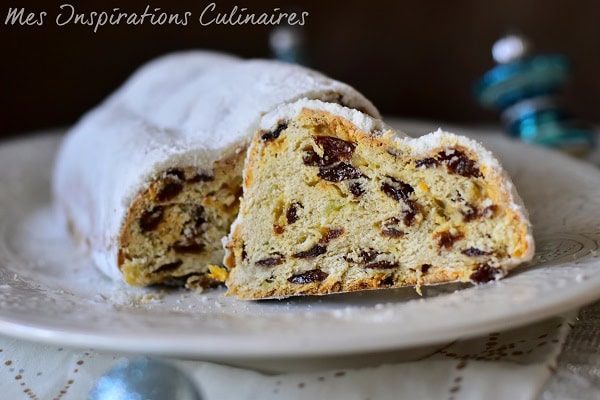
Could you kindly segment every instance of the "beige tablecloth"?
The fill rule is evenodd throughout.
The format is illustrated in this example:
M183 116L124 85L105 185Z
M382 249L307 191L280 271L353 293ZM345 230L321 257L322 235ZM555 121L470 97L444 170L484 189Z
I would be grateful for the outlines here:
M567 338L558 361L557 369L545 387L541 400L555 400L572 399L585 400L600 399L600 301L582 309L574 325L574 329Z

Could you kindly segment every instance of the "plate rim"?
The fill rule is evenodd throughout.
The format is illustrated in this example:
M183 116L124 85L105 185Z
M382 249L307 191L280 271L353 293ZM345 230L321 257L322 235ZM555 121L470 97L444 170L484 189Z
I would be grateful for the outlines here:
M223 340L219 335L203 334L197 337L187 336L181 337L170 346L164 346L164 335L150 336L143 338L121 335L114 335L83 333L76 330L63 330L40 327L8 320L0 315L0 333L17 339L21 339L53 345L77 348L92 348L109 352L139 353L200 359L205 358L209 359L234 360L309 358L327 356L354 355L395 350L404 350L430 346L478 337L494 331L504 331L542 321L558 315L563 314L592 303L599 298L592 290L600 290L600 277L588 281L590 289L577 296L567 296L568 300L548 302L535 309L530 308L525 312L519 312L489 321L479 321L476 327L468 327L469 333L448 336L447 332L421 337L415 336L416 340L406 340L401 343L391 340L386 342L366 344L354 349L343 346L327 348L310 347L306 350L288 346L267 347L263 340L235 347L236 340ZM190 346L191 343L211 343L210 345Z
M380 343L371 342L354 349L343 345L327 349L314 346L308 349L297 349L293 347L279 347L257 346L252 343L241 348L232 346L231 340L205 333L193 338L187 334L184 339L169 346L164 346L164 335L140 337L121 335L94 334L75 329L63 330L39 326L5 317L0 309L0 333L11 337L55 345L83 348L91 347L107 351L115 351L131 353L145 353L189 357L228 359L280 359L343 355L407 349L438 344L460 339L475 337L492 331L509 329L540 321L590 303L600 297L600 276L586 280L579 284L579 288L590 286L585 290L570 292L568 296L562 293L551 301L547 301L525 311L519 310L513 314L497 317L493 320L478 321L469 328L467 333L461 327L462 335L457 333L449 337L447 332L416 337L411 340L406 339L401 343L391 340ZM62 134L61 128L52 130L40 131L29 137L0 142L0 147L15 145L51 137L56 138ZM574 163L596 173L600 178L600 170L596 170L594 166L557 153L564 161ZM548 154L547 150L532 147L537 151L542 151ZM471 129L461 129L462 132L475 132ZM600 258L594 264L600 265Z

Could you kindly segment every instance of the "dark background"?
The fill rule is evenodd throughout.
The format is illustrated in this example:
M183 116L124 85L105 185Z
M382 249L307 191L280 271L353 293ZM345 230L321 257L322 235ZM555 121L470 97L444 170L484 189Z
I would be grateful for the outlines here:
M310 12L304 27L312 66L337 79L350 83L372 100L385 115L465 123L495 122L499 119L494 112L480 109L472 98L473 82L493 65L490 48L496 39L512 29L529 36L538 52L564 52L573 62L573 75L563 97L569 110L584 120L600 122L600 1L507 0L490 2L477 0L376 2L363 0L333 2L270 0L240 1L217 1L217 11L229 12L234 4L258 13L291 6ZM221 50L247 57L269 57L268 37L272 27L258 26L201 26L196 19L210 1L179 1L149 0L140 2L71 0L38 2L13 0L3 2L0 8L0 138L45 127L69 125L113 90L140 64L158 55L178 49L205 48ZM79 12L106 11L118 6L124 11L141 13L147 4L171 12L193 11L189 26L153 26L147 23L141 26L103 26L96 34L91 27L70 24L63 27L57 27L54 20L62 3L72 3ZM26 7L27 11L48 11L44 25L29 27L5 26L6 15L10 6Z

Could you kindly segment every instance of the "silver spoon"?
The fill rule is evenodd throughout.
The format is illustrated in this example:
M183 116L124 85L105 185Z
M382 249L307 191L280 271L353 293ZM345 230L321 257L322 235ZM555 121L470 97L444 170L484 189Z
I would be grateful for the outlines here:
M145 357L141 357L115 366L100 378L88 395L88 400L202 400L200 393L190 378L179 369L162 361Z

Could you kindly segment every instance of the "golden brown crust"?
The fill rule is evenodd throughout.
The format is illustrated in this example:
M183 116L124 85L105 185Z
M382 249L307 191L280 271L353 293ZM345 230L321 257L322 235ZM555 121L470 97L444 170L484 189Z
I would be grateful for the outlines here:
M333 281L316 282L298 287L290 286L279 286L265 291L259 292L251 290L245 290L240 287L231 288L227 295L236 295L239 299L246 300L265 298L281 298L299 295L323 295L335 293L344 293L362 290L369 290L399 288L403 287L421 285L430 285L453 282L468 282L468 280L463 279L464 273L445 269L437 269L426 275L418 277L415 275L393 284L389 284L385 282L385 278L381 276L377 276L370 278L366 278L349 282ZM469 275L474 271L470 270L466 272Z

